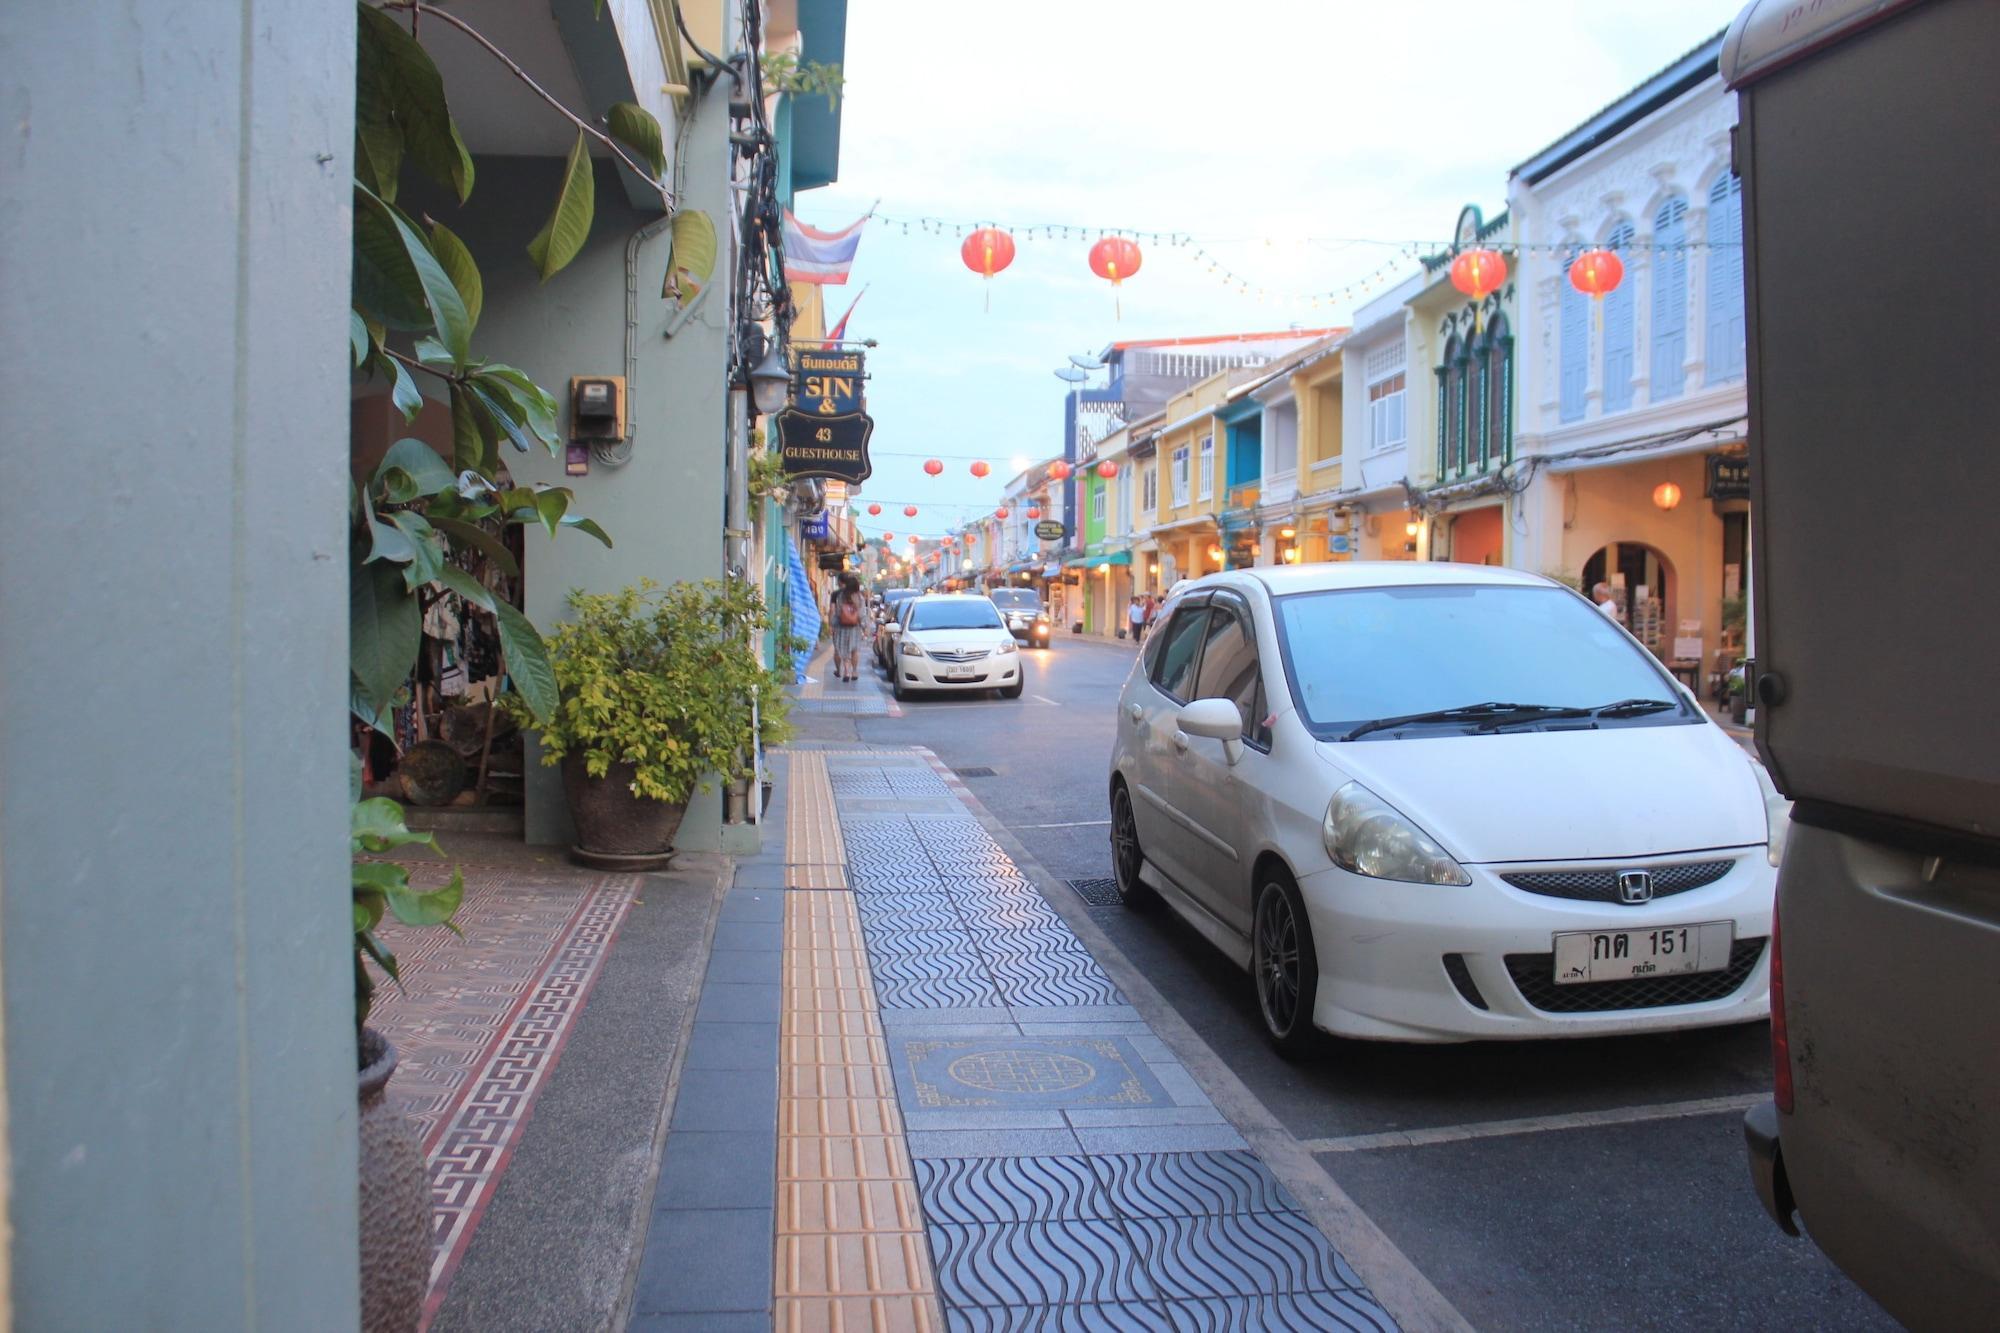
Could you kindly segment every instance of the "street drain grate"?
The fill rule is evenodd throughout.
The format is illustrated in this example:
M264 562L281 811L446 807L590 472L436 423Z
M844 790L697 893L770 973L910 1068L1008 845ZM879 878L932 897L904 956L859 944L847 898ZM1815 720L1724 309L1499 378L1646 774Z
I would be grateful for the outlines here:
M1065 882L1081 897L1092 906L1115 906L1121 902L1115 879L1099 877L1095 878L1069 879Z
M978 766L954 768L952 771L962 778L988 778L997 776L997 772L993 767Z

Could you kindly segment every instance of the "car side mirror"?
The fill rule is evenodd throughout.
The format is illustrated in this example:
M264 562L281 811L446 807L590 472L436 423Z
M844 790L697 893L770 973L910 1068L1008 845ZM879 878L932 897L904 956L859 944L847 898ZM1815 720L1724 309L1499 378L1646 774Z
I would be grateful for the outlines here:
M1181 730L1189 735L1218 740L1224 743L1226 759L1233 766L1241 754L1242 715L1233 700L1218 698L1196 699L1180 709L1177 720Z
M894 634L900 634L903 628L899 622L892 621L885 624L884 629L888 632Z

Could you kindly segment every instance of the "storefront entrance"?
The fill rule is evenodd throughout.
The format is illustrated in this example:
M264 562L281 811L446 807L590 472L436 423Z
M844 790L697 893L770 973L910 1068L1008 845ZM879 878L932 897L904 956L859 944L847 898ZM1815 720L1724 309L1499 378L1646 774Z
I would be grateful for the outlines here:
M1594 600L1594 589L1599 582L1610 582L1625 625L1644 644L1658 655L1667 641L1675 609L1672 564L1658 549L1642 544L1620 542L1601 548L1586 561L1582 573L1582 591Z

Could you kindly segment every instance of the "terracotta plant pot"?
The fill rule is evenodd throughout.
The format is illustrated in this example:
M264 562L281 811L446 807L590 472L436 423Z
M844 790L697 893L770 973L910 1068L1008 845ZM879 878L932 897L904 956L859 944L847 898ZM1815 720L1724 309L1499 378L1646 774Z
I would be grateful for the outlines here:
M664 869L671 861L674 838L685 812L686 802L671 803L634 796L630 789L636 767L630 763L614 763L602 779L589 775L583 755L574 752L562 759L561 770L567 803L577 832L577 842L571 849L572 860L594 868L625 870Z
M385 1088L398 1062L394 1047L374 1028L362 1029L358 1086L361 1330L365 1333L413 1333L420 1324L432 1260L430 1189L416 1125L385 1099Z

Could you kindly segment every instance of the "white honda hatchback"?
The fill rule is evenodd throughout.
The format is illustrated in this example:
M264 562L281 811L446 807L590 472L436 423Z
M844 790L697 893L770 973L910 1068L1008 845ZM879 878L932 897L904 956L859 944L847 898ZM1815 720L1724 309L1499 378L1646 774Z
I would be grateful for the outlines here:
M997 690L1003 697L1018 698L1022 694L1025 677L1017 642L993 602L983 595L920 596L905 607L893 646L889 672L892 692L899 700L918 690Z
M1447 563L1351 563L1225 572L1178 586L1121 693L1109 788L1116 883L1128 906L1160 897L1251 974L1267 1032L1282 1051L1299 1052L1317 1029L1350 1037L1416 1041L1583 1036L1755 1021L1768 1016L1767 938L1788 807L1756 764L1634 638L1567 587L1528 573Z

